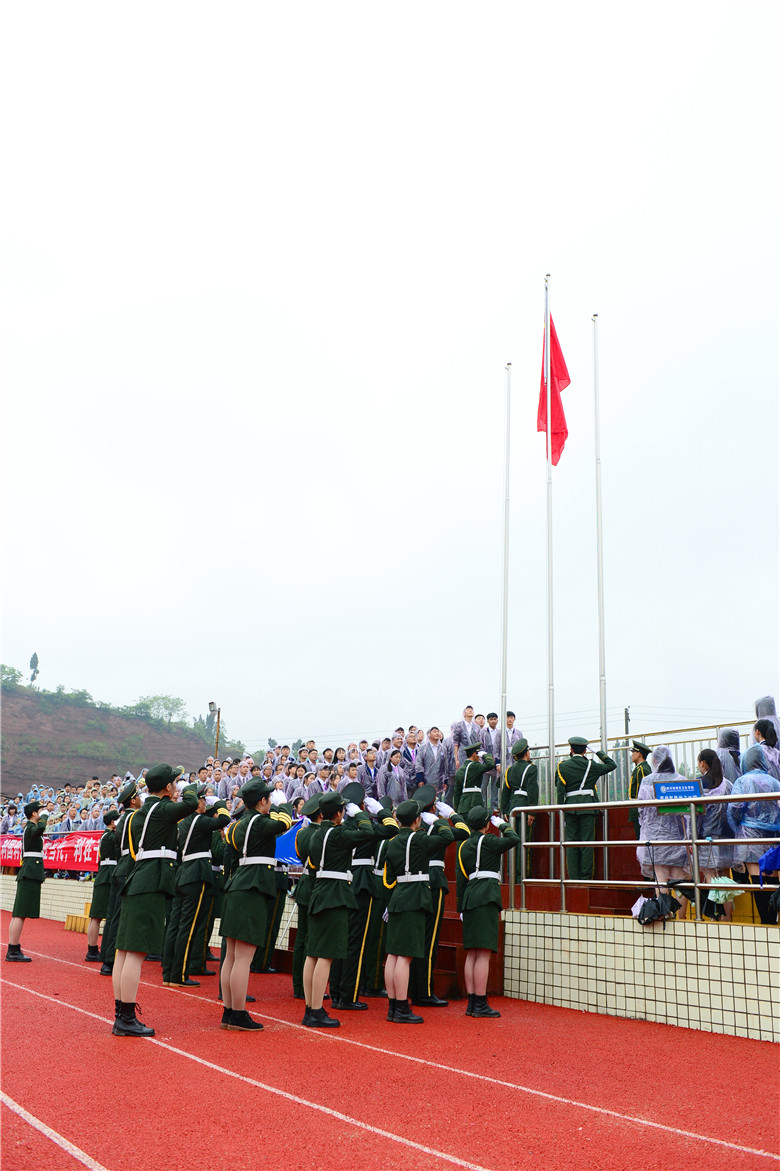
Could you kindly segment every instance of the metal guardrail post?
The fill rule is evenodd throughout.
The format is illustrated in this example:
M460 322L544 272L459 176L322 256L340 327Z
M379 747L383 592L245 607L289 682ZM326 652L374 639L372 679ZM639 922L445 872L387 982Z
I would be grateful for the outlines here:
M562 808L559 812L559 825L560 843L559 847L560 855L560 865L561 869L560 878L560 887L561 909L562 913L566 911L566 874L565 837L565 814Z
M524 812L521 811L520 818L520 837L521 841L520 850L521 880L521 910L526 911L526 887L525 883L526 873L526 839L527 825Z
M603 847L603 876L605 880L609 880L609 847L605 844ZM604 842L609 841L609 830L608 819L609 813L607 808L602 809L603 831L603 836Z
M509 909L514 911L516 899L515 893L516 881L516 850L509 851L508 866L509 898ZM510 827L516 831L517 825L517 814L510 813Z
M697 839L698 835L697 820L697 815L695 803L691 802L690 808L691 824L690 829L692 856L692 874L694 886L694 897L695 915L696 919L701 919L701 903L700 874L698 856L698 848Z

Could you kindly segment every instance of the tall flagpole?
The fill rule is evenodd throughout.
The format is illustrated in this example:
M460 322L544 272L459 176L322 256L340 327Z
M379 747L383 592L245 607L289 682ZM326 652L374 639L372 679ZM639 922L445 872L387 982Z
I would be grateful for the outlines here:
M501 755L498 770L498 791L500 795L502 769L508 768L506 719L507 713L507 653L509 558L510 477L510 414L511 392L511 363L507 363L506 368L505 413L505 455L504 478L504 536L503 559L502 614L500 705L500 735Z
M606 691L605 635L604 626L604 583L601 476L598 358L598 313L592 316L593 324L594 392L595 448L596 507L597 552L598 607L600 733L602 751L607 753L607 714Z
M552 511L552 434L550 370L551 364L551 345L549 287L550 274L545 275L545 325L544 364L546 391L547 425L546 435L547 473L547 617L548 639L548 744L549 764L548 799L552 802L554 790L555 760L554 697L553 614L553 534Z

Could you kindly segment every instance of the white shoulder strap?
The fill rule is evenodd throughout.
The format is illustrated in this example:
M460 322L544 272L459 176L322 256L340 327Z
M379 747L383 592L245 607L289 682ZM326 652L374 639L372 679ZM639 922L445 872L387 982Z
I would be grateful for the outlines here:
M244 841L243 850L243 857L247 857L247 854L249 842L251 828L254 822L261 815L256 813L249 820Z
M331 825L324 835L320 864L318 869L321 871L325 868L325 859L327 842L330 835L335 827Z

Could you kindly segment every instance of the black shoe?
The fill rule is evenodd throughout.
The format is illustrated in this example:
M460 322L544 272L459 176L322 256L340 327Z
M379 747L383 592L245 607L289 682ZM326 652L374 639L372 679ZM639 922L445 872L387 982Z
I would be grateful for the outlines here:
M5 958L7 962L31 962L31 957L27 957L21 950L21 945L10 945L9 943Z
M230 1010L230 1014L226 1028L230 1031L256 1031L264 1029L262 1023L254 1020L246 1010Z
M188 976L187 978L180 982L181 986L186 987L200 987L200 982L193 980Z
M154 1029L146 1026L139 1020L136 1011L136 1004L132 1002L120 1002L120 1011L114 1023L112 1031L113 1035L122 1036L149 1037L154 1036Z
M245 1002L248 1003L255 1003L257 999L253 996L247 994L245 998Z
M388 1021L393 1021L397 1002L394 998L388 998L388 1011L386 1019Z
M414 1006L434 1007L444 1007L448 1006L449 1002L448 1000L439 998L435 995L411 1000Z
M269 965L268 967L257 969L258 972L262 974L278 974L280 970L275 967Z
M334 1018L330 1017L324 1008L314 1009L309 1009L309 1019L306 1021L307 1027L340 1027L340 1022Z
M161 963L163 958L162 955L148 953L145 958L148 961Z
M113 972L113 963L109 963L103 962L99 972L100 975L111 976Z
M122 1002L115 998L115 1019L119 1017L120 1015Z
M210 949L205 956L206 962L219 962L221 956L213 954Z
M388 998L388 994L385 989L369 989L365 990L361 990L360 995L364 996L367 998Z
M410 1008L408 999L397 1000L395 1010L392 1019L393 1023L425 1023L422 1017L413 1013Z
M350 1002L350 1001L333 1000L331 1007L337 1011L360 1011L367 1010L368 1006L364 1003L359 1001Z
M470 1016L474 1016L474 1008L475 994L468 994L468 1000L467 1007L465 1011L465 1015Z
M101 959L100 952L97 946L88 946L87 952L85 958L85 962L102 962Z
M222 1016L221 1021L221 1029L227 1029L232 1010L227 1008L223 1008Z
M500 1012L491 1008L488 1003L486 996L475 996L474 999L473 1009L471 1015L475 1017L486 1017L497 1018L501 1016Z
M301 1022L303 1026L308 1026L310 1022L309 1021L311 1010L307 1004L305 1007L304 1015Z

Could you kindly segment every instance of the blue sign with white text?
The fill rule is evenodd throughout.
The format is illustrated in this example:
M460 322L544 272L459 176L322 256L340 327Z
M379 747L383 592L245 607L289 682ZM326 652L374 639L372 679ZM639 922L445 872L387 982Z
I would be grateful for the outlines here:
M702 796L701 783L697 780L676 780L667 782L661 781L654 781L653 785L656 799L692 799Z

